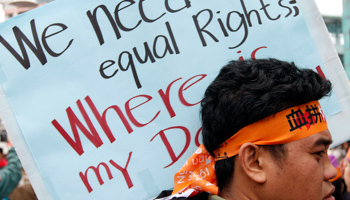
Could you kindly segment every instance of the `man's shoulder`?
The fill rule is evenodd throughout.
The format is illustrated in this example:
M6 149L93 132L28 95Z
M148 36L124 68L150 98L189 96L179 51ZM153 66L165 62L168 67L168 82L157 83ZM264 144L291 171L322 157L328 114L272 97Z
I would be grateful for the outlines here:
M224 199L216 195L209 194L204 192L201 193L195 196L191 197L174 197L170 200L224 200ZM167 190L163 191L158 195L156 199L160 199L171 195L172 191L170 190Z
M209 194L208 199L209 200L226 200L224 199L223 198L216 195Z

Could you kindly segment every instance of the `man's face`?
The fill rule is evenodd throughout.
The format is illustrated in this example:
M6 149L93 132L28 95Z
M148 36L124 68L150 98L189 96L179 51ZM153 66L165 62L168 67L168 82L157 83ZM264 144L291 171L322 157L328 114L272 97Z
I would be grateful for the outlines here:
M267 180L270 187L277 199L281 199L285 200L289 199L294 200L335 200L330 194L334 192L334 188L329 181L332 178L336 176L337 172L331 163L327 154L327 150L331 142L331 136L329 131L325 130L311 136L292 142L285 144L287 150L284 161L281 160L282 164L275 161L271 161L271 166Z

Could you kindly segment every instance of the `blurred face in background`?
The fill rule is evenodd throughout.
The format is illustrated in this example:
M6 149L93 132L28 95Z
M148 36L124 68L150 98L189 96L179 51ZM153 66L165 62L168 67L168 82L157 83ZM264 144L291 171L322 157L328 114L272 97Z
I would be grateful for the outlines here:
M342 160L341 167L344 181L347 187L347 191L350 192L350 164L347 158L345 158Z

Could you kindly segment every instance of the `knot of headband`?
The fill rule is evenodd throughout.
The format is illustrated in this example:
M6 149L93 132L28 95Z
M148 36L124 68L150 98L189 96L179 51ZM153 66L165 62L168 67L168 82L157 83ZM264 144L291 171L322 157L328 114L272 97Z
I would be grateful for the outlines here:
M318 101L313 101L308 103L289 108L272 115L249 125L241 129L235 134L219 146L214 152L215 157L211 156L205 148L204 145L200 145L196 152L190 157L179 171L174 175L174 189L171 197L175 196L180 197L184 197L193 196L204 191L218 196L219 192L216 182L215 168L215 161L229 158L237 155L241 146L245 143L252 143L258 145L272 145L283 144L298 140L328 129L324 113Z

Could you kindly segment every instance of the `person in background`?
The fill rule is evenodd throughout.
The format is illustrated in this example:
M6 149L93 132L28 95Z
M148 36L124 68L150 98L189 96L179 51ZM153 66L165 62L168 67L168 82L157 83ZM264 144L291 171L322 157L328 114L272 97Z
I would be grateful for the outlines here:
M348 142L345 142L333 148L328 151L328 154L330 154L336 157L338 161L338 163L341 163L341 160L346 157L344 156L346 155L349 148L349 146L350 142L346 141Z
M174 180L175 186L170 197L159 196L158 199L224 199L228 200L239 199L270 199L293 200L297 199L320 200L331 200L335 189L329 180L336 177L337 171L331 163L327 155L327 151L332 140L324 115L318 100L330 93L332 84L310 69L298 69L295 64L273 59L259 59L257 60L232 61L222 68L219 74L207 89L201 104L202 129L203 143L175 175Z
M346 156L343 158L340 164L340 171L342 172L342 176L344 180L345 186L345 191L342 197L343 200L349 200L350 198L350 162L350 149L348 149Z
M346 191L346 186L344 182L344 178L343 180L342 175L340 168L337 157L335 155L329 154L329 158L332 164L337 170L337 176L329 181L335 186L335 191L333 194L335 200L346 200L344 199L343 198L344 194Z
M20 161L16 153L14 148L13 148L11 143L9 140L8 145L10 148L8 152L7 157L8 164L0 170L0 199L6 198L14 189L18 184L22 176L22 166Z

